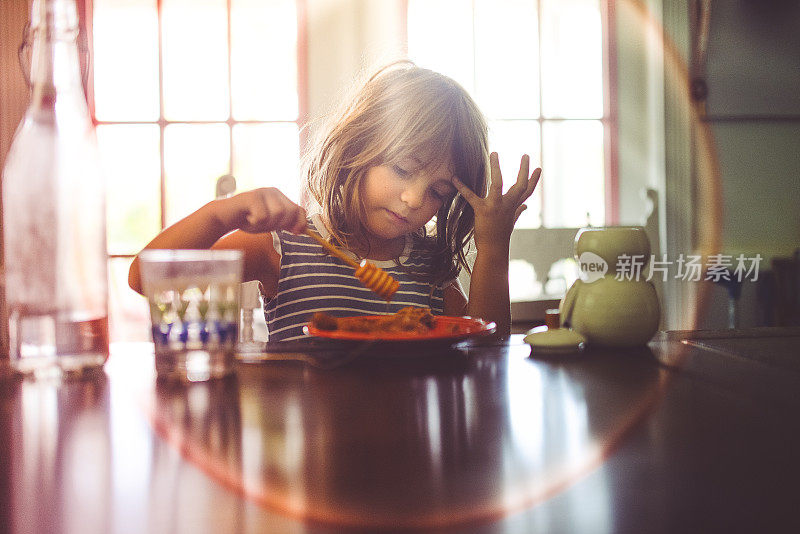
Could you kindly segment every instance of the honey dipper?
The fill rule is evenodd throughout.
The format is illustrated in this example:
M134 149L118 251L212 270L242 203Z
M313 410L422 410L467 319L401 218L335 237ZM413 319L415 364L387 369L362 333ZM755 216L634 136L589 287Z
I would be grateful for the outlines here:
M304 233L316 241L332 255L337 257L355 269L355 275L361 282L365 286L389 302L399 287L399 283L383 270L363 259L360 264L349 257L314 231L310 229L306 229Z

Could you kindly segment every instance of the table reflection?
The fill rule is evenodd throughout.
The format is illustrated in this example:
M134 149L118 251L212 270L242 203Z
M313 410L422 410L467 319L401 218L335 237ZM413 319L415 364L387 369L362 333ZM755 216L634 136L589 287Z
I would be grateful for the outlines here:
M292 517L360 527L431 527L497 518L548 498L600 464L630 426L656 401L664 378L649 354L629 353L621 363L618 355L592 354L593 360L555 363L531 360L526 345L507 345L488 353L477 350L448 351L431 358L377 357L368 353L344 366L327 370L291 361L240 365L235 379L181 386L157 385L152 398L152 420L157 432L192 462L233 491L273 511Z
M7 467L10 478L2 482L11 486L13 498L9 499L11 514L6 520L11 523L4 531L37 532L52 532L60 530L77 531L101 532L109 530L111 485L111 444L107 431L109 416L108 380L104 373L95 373L91 380L62 384L55 380L33 381L20 381L4 385L4 394L11 394L3 403L9 417L2 426L11 430L3 446L9 447L12 464ZM40 495L70 495L69 499L43 500Z
M423 346L390 354L380 346L363 346L339 356L313 345L305 355L270 353L237 365L237 375L226 380L182 385L156 382L151 344L115 346L103 374L62 384L0 379L0 456L0 532L107 534L154 532L264 532L306 534L408 530L492 534L551 532L729 530L798 532L793 488L798 472L797 376L791 355L800 333L761 330L750 332L675 333L659 336L647 349L615 352L592 349L576 359L536 361L519 336L484 345L466 344L454 349Z

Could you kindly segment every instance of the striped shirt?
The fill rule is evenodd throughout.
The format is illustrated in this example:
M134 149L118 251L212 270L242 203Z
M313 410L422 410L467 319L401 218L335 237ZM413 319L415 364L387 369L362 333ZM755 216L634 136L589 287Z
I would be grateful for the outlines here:
M431 293L431 283L417 280L398 266L396 261L372 261L372 263L386 271L401 285L389 303L365 287L355 276L353 267L330 255L316 242L308 236L279 231L272 234L276 250L281 254L280 271L277 293L265 306L265 312L270 341L286 341L304 338L303 328L315 312L324 312L338 317L366 315L379 315L395 313L405 306L416 306L430 308L433 314L443 315L443 286L436 286ZM406 240L406 246L399 260L402 265L415 271L431 271L433 258L417 247L414 239L409 236ZM328 233L316 215L309 220L309 227L317 230L327 239Z

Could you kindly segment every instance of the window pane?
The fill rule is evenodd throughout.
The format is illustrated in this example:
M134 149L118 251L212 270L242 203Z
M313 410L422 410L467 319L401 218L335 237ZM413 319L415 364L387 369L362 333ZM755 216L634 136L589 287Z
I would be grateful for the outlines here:
M165 128L164 152L166 191L166 217L168 226L215 198L215 187L217 178L229 172L230 150L229 127L225 124L199 125L179 125L170 125Z
M527 153L530 157L530 169L532 170L541 165L539 125L537 121L522 120L512 121L500 121L496 120L489 123L489 142L490 150L498 153L503 181L503 188L505 192L516 180L522 155ZM520 217L516 224L516 228L534 228L540 226L541 214L541 200L538 186L537 190L531 198L525 202L528 208Z
M597 0L542 0L542 52L543 114L547 117L582 118L601 118L603 114L602 43L600 8Z
M104 121L131 120L141 121L158 119L159 114L157 9L155 0L93 0L93 57L95 113L98 119Z
M544 224L548 227L581 227L586 225L601 226L605 224L604 207L604 173L603 126L600 121L549 121L544 124L543 138L544 142L544 170L542 184L545 199L544 214Z
M296 120L298 113L297 84L297 16L295 2L291 0L232 0L231 19L231 76L233 115L236 120Z
M419 65L442 73L451 77L474 95L473 27L472 8L472 1L434 0L408 0L408 35L409 57Z
M299 154L299 137L297 125L292 123L289 124L240 124L233 127L234 143L234 166L233 173L237 181L237 190L242 191L262 187L276 187L292 200L299 202L300 183L298 170Z
M107 227L108 251L112 254L133 254L143 248L160 230L160 187L159 130L157 125L99 125L97 129L98 142L107 184Z
M226 0L162 0L163 77L164 89L164 111L166 120L226 120L229 108L228 77L227 11Z
M477 101L489 118L538 118L539 110L538 38L536 2L529 0L475 0L475 51L476 91Z
M145 299L130 289L127 283L128 273L132 258L111 258L108 263L109 269L109 293L110 337L114 342L129 341L151 341L149 310Z

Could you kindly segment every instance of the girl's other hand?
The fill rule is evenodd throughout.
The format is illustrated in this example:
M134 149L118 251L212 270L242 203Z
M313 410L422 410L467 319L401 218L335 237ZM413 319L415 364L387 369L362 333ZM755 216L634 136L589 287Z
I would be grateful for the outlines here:
M454 176L453 183L460 193L475 211L475 238L476 246L479 250L483 246L501 246L508 247L512 230L520 215L527 207L524 203L533 193L538 183L541 173L541 167L529 174L529 158L527 154L522 156L516 183L511 186L506 194L502 194L503 184L499 163L498 153L493 152L490 156L491 179L486 198L481 198Z
M257 189L241 193L229 198L218 201L218 216L226 227L232 229L237 228L249 233L263 233L278 230L286 230L296 233L301 233L307 228L306 212L303 208L293 202L278 189L269 187Z

